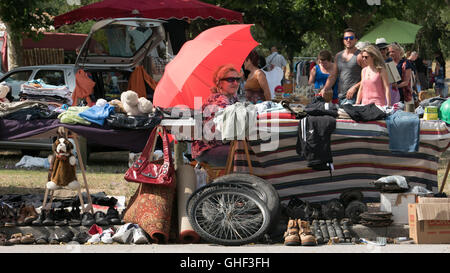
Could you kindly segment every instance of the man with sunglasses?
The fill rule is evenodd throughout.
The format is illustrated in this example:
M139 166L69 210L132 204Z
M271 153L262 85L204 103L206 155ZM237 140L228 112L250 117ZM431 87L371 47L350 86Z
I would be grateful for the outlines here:
M340 105L349 103L354 104L355 103L361 79L362 59L359 51L356 47L358 39L354 30L350 28L344 30L343 42L345 49L336 54L335 59L335 65L337 69L334 69L334 73L329 76L326 84L323 88L330 91L336 80L338 80L339 103Z

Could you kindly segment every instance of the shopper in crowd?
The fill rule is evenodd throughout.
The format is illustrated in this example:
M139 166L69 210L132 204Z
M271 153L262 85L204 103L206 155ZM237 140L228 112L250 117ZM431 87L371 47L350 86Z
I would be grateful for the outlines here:
M444 92L445 84L444 86L445 78L445 61L442 55L442 53L437 53L435 58L436 66L435 64L435 69L433 73L435 81L434 90L435 88L436 95L439 95L440 97L444 97Z
M417 70L418 80L419 83L421 87L421 90L425 90L428 89L427 70L427 66L425 62L415 50L414 52L413 50L412 55L416 55L415 58L414 63Z
M389 44L389 54L395 63L400 76L401 76L401 80L396 83L392 83L392 88L399 91L400 95L400 101L405 104L405 111L412 112L415 110L413 97L411 85L411 80L412 66L409 60L404 57L404 50L400 45L396 43Z
M203 140L195 140L192 144L191 154L194 159L200 162L204 162L214 166L224 166L229 152L230 146L229 144L224 144L219 136L215 135L215 126L213 120L217 111L235 103L238 101L237 92L241 78L241 76L237 69L231 64L227 64L219 67L213 74L213 81L214 85L211 91L212 93L205 102L202 107L203 111L203 124L202 128L209 128L209 131L203 133Z
M258 67L259 63L259 54L254 50L252 50L245 60L244 65L245 69L249 71L247 79L244 86L246 98L249 101L253 103L258 103L263 101L267 101L271 100L271 94L265 73Z
M356 33L353 29L349 28L344 30L343 41L345 48L344 50L336 54L335 59L335 63L337 67L336 71L330 75L324 88L326 90L331 90L337 79L338 81L338 90L339 104L344 104L349 103L353 104L356 102L357 92L359 88L361 78L362 60L360 52L355 46L358 41Z
M411 83L413 90L417 92L421 90L418 90L417 85L418 74L417 69L415 65L415 61L417 57L417 52L415 51L408 51L406 54L406 58L410 61L412 69L411 79Z
M389 57L388 50L388 44L385 39L386 38L377 38L375 43L378 48L379 49L382 56L386 63L392 61L392 58Z
M266 58L266 64L268 67L269 72L271 70L276 66L280 67L283 71L283 73L284 75L286 71L286 67L287 63L286 60L278 51L277 47L275 46L274 45L271 49L271 54L267 57Z
M332 54L327 50L323 50L319 52L317 60L318 64L317 64L311 69L310 74L309 81L309 85L314 85L314 88L320 90L319 94L324 97L326 101L331 101L336 104L339 100L338 99L338 86L337 81L334 85L331 93L331 90L324 90L323 88L325 85L328 78L331 73L335 73L336 65L332 61Z
M377 47L370 45L362 50L361 54L363 61L366 65L362 70L361 75L361 82L357 97L356 104L361 104L365 105L373 103L379 106L387 106L391 105L391 97L389 87L387 70L386 72L384 59Z

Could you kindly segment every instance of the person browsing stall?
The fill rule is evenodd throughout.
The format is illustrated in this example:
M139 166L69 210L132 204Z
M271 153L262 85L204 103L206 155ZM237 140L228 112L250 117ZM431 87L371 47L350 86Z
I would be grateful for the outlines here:
M398 90L400 94L400 99L405 105L405 111L414 112L414 102L412 93L411 82L412 66L409 60L404 57L404 51L398 44L394 43L389 45L389 55L393 60L402 79L396 83L392 83L392 88Z
M324 87L325 90L331 90L337 80L338 80L339 104L345 104L347 103L354 104L356 100L361 78L361 70L363 66L360 52L356 47L356 43L359 41L355 31L350 28L344 29L343 42L345 49L336 54L335 59L335 63L337 67L336 71L329 76L326 84Z
M332 61L332 57L331 53L327 50L321 50L318 55L318 63L310 70L309 84L314 86L315 89L319 89L320 91L319 95L325 98L326 102L331 100L334 104L338 103L338 85L339 84L335 83L332 89L332 93L328 90L322 89L325 85L330 74L333 73L337 69L335 65Z
M212 94L208 97L202 106L203 114L203 128L209 128L211 135L204 135L203 140L195 140L192 144L191 154L194 159L199 162L204 162L213 166L225 166L230 147L230 145L222 142L219 137L214 136L215 132L215 127L213 121L216 113L221 109L238 102L237 92L241 78L240 72L231 64L219 66L213 74L213 81L214 85L211 90Z
M244 65L245 69L249 71L248 77L246 81L244 86L246 99L253 103L258 103L264 101L271 101L271 94L266 76L264 72L258 67L259 63L259 54L254 50L252 50L244 61Z
M392 59L393 58L389 57L388 50L388 45L390 45L386 42L385 38L377 38L375 43L378 48L379 49L382 56L385 62L387 63L392 61Z
M388 75L384 63L385 63L380 51L374 45L369 45L362 50L361 54L363 61L366 65L361 72L361 82L358 93L356 103L365 105L373 103L379 106L389 106L391 103L391 99L388 80Z

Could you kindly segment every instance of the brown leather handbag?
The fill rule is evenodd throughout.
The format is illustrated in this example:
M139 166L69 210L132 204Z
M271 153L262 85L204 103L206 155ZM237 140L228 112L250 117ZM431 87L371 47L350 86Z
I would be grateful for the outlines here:
M165 128L161 126L157 126L153 130L145 146L141 155L126 172L124 178L127 181L132 182L154 184L165 186L175 186L175 172L170 149L168 134ZM158 136L162 137L163 147L163 159L159 160L153 160L153 156Z

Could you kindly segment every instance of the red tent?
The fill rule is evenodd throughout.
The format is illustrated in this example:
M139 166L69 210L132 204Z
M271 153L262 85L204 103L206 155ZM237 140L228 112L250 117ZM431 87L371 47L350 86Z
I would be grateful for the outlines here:
M58 16L54 17L54 26L57 28L65 24L72 24L79 22L90 20L100 20L109 18L138 17L167 20L170 19L193 19L202 18L200 19L212 18L217 20L224 19L231 22L234 21L241 23L243 22L241 13L206 3L196 0L138 0L105 0L93 4L87 5Z
M87 38L87 34L65 33L57 33L45 32L43 37L40 41L35 41L31 38L23 38L23 49L43 48L62 48L66 51L75 51L77 47L81 47L81 46Z

